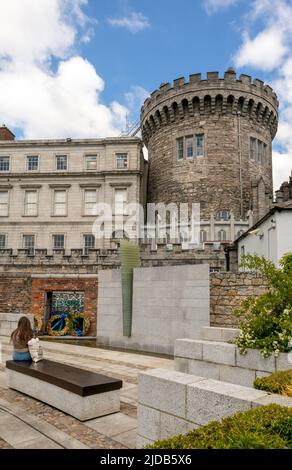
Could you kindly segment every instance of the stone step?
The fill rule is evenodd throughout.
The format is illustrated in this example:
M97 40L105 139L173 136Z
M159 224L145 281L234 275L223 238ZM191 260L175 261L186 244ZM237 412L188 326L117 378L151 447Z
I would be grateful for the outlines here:
M240 330L235 328L215 327L208 327L206 326L201 328L201 339L204 340L214 341L221 342L225 342L234 341L238 335L240 331Z

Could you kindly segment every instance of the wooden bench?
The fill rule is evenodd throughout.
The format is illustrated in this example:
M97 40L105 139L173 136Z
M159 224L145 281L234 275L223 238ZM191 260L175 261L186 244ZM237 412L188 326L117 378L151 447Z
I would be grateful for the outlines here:
M64 412L73 416L82 421L117 412L120 410L120 390L122 386L122 381L99 374L74 367L68 365L47 360L43 360L37 363L22 361L6 361L6 367L9 387L50 405Z

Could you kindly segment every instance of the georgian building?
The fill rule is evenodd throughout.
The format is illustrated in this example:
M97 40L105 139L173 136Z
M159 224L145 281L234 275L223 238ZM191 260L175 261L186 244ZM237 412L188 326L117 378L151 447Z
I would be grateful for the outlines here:
M90 249L110 248L112 241L124 237L122 232L113 230L108 239L100 240L95 238L92 232L92 226L98 215L98 203L105 203L111 206L114 217L127 218L127 205L131 203L145 204L145 178L147 166L143 157L141 139L134 137L122 137L102 139L17 140L9 129L4 126L0 129L0 249L10 249L15 250L24 249L33 254L35 249L47 249L48 254L55 251L62 251L66 254L72 249L83 249L85 253Z

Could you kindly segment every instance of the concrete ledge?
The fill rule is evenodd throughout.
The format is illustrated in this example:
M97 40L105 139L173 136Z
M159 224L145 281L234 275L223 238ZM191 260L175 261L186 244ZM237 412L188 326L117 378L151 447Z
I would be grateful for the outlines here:
M206 326L201 329L201 338L204 340L221 342L225 342L234 341L238 335L240 331L240 330L235 328L213 327Z
M69 391L43 381L12 370L7 369L8 386L11 388L52 406L82 421L91 419L120 411L120 390L116 390L100 394L83 397Z
M175 369L180 372L192 374L245 386L252 387L255 378L265 376L277 371L292 369L292 360L289 361L289 353L282 353L276 358L274 354L267 358L263 357L259 350L249 349L245 354L241 354L236 345L230 343L204 340L180 339L175 341Z
M220 420L237 412L272 403L292 407L292 399L242 386L196 376L163 369L155 369L139 375L138 424L137 448L141 448L152 443L156 440L168 438L180 434L184 434L191 430L214 420Z

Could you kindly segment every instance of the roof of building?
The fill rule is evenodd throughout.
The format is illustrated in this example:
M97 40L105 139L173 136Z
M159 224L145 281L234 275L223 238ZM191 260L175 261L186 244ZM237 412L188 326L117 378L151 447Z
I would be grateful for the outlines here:
M290 200L285 202L276 204L271 208L269 212L251 227L239 237L234 241L235 244L246 237L246 236L250 234L250 232L255 230L256 229L272 215L276 212L280 212L284 210L292 210L292 200Z

